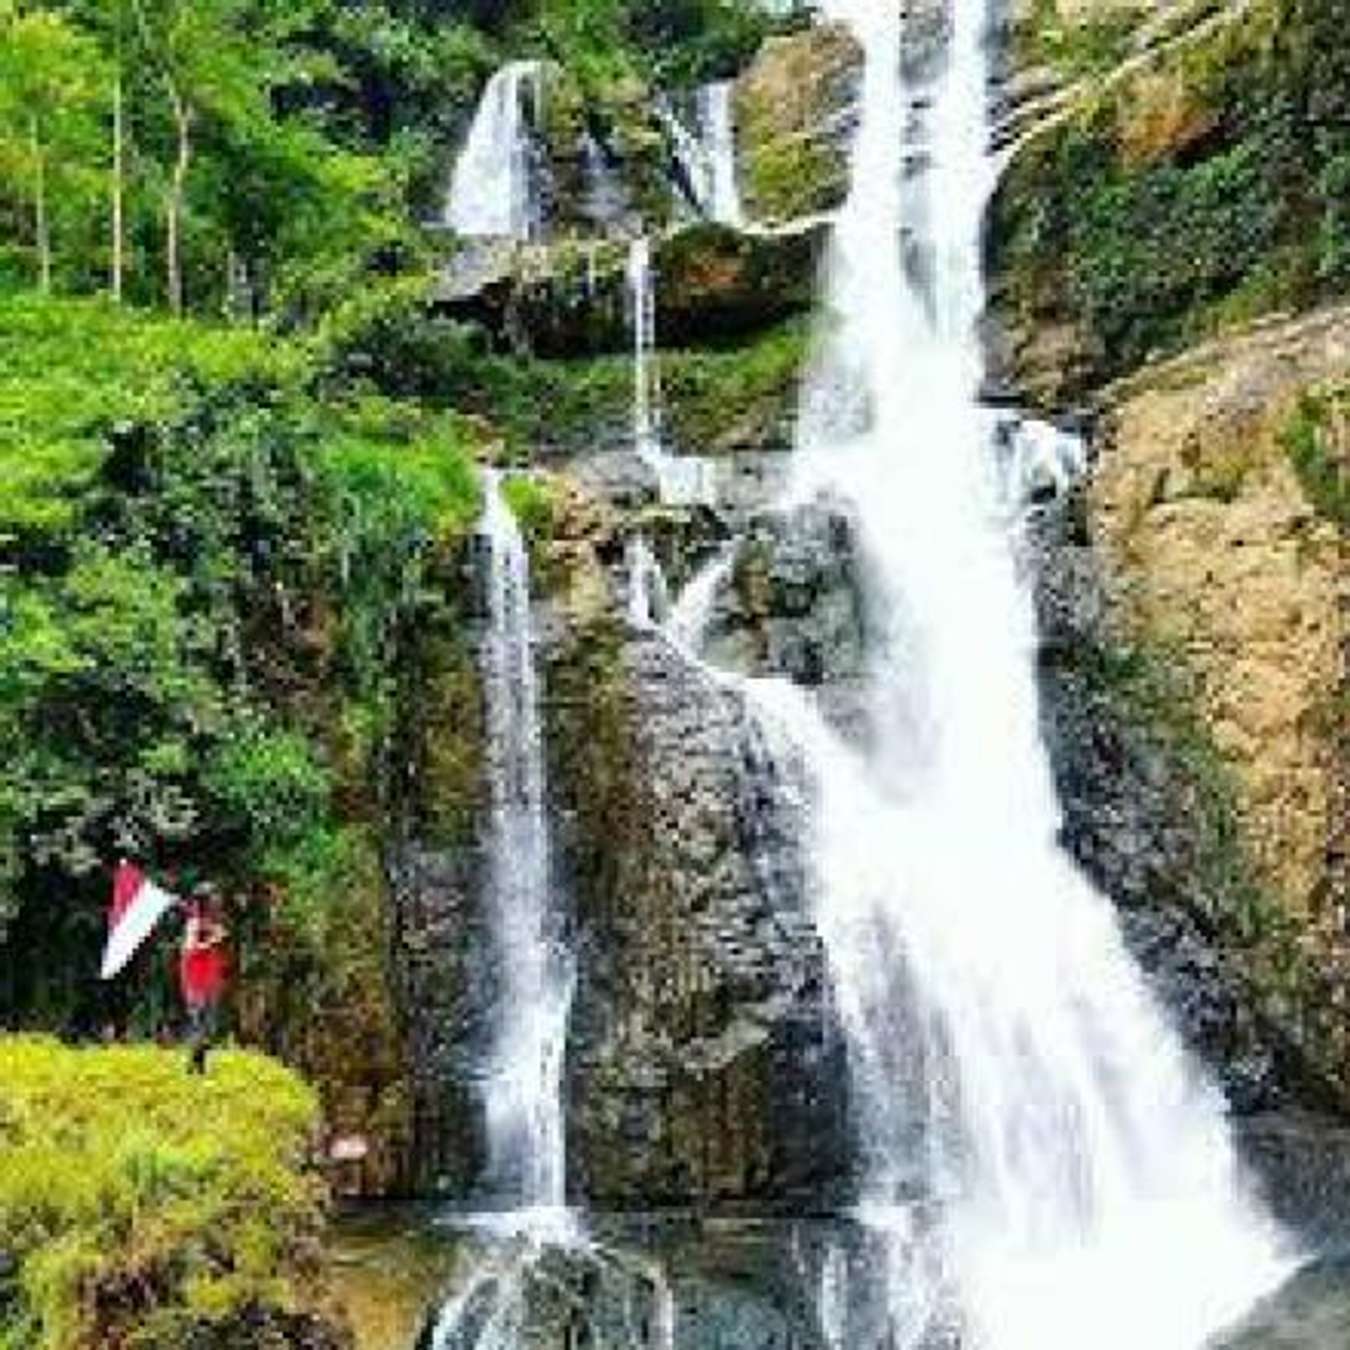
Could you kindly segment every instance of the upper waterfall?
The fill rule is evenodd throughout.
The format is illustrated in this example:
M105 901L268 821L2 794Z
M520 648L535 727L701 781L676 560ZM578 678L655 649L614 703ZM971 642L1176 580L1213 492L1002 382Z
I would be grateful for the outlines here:
M698 103L701 138L706 164L706 188L705 209L712 220L733 227L742 226L744 219L737 174L736 145L733 118L733 84L729 81L719 81L705 86L699 90Z
M959 1340L980 1350L1195 1350L1281 1276L1280 1237L1246 1196L1217 1093L1185 1052L1125 950L1113 912L1057 847L1059 812L1038 728L1032 602L1017 569L987 413L979 406L980 228L995 169L985 147L986 15L980 0L955 0L945 40L907 29L899 7L870 0L829 0L829 15L853 27L866 54L850 195L837 222L826 275L831 334L804 397L795 494L826 490L852 506L875 615L870 745L861 755L839 743L801 693L778 684L754 691L787 754L797 754L814 795L818 913L848 1044L862 1163L861 1216L885 1241L891 1343L902 1349Z
M530 100L529 114L537 123L542 92L542 65L534 61L513 61L500 68L487 83L466 140L456 162L445 211L445 222L461 235L529 239L539 228L537 205L530 172L526 99Z

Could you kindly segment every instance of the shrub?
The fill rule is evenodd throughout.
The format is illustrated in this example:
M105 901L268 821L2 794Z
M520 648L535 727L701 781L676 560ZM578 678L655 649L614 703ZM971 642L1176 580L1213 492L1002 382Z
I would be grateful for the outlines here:
M214 1055L205 1078L187 1075L181 1055L147 1046L76 1049L39 1037L0 1037L0 1246L18 1265L9 1290L0 1282L0 1345L55 1350L111 1345L183 1344L190 1326L220 1321L251 1307L297 1308L317 1271L317 1244L323 1218L323 1188L304 1164L318 1109L311 1091L283 1067L259 1055L230 1051Z

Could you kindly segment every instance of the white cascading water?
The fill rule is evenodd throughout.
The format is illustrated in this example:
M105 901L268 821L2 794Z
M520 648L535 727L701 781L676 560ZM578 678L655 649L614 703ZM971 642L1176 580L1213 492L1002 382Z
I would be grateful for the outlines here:
M714 221L736 228L745 223L737 178L736 151L733 118L733 84L729 81L720 81L701 87L698 97L700 136L705 166L705 213Z
M820 923L849 1052L862 1175L859 1217L886 1253L871 1274L885 1283L892 1350L959 1342L975 1350L1195 1350L1275 1283L1290 1266L1280 1235L1245 1193L1218 1094L1189 1059L1125 950L1112 910L1058 848L1059 812L1040 736L1033 667L1034 619L991 452L992 420L979 405L980 227L996 168L985 149L985 13L980 0L953 0L941 70L907 79L899 0L827 0L828 14L853 26L866 54L850 196L836 223L826 296L834 321L804 402L795 497L826 490L853 508L876 627L871 740L862 754L839 742L805 694L778 681L746 684L782 754L796 756L809 787ZM838 1324L827 1331L832 1343L852 1343Z
M634 366L633 437L635 453L655 473L661 502L676 504L693 504L710 500L715 490L710 464L696 456L672 456L663 445L660 423L661 393L656 351L656 292L650 239L643 235L630 241L626 273L628 314L633 340Z
M628 585L628 618L635 627L648 628L664 622L670 609L671 600L664 572L648 541L641 536L633 536L626 548L626 565Z
M487 898L498 980L493 1018L493 1034L483 1086L488 1148L488 1181L494 1200L532 1217L541 1229L565 1227L565 1150L562 1087L573 974L559 914L553 902L538 689L534 661L528 556L518 523L504 499L496 474L488 471L481 532L489 552L489 626L482 653L491 796Z
M532 117L538 121L544 74L539 61L514 61L503 66L489 79L455 167L445 213L446 224L465 237L498 237L528 241L538 230L538 216L530 170L525 99L529 99Z

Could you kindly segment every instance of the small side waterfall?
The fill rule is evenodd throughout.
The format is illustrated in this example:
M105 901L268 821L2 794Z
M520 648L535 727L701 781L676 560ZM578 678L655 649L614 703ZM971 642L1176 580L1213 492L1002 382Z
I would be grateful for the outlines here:
M493 1037L483 1089L489 1153L488 1181L494 1200L554 1223L565 1208L565 1155L562 1086L572 973L560 916L553 901L538 688L534 661L528 556L517 521L504 500L495 473L488 472L481 532L489 553L489 628L482 658L491 790L488 903L498 974Z
M646 539L636 535L629 541L626 551L626 568L628 576L628 617L636 627L653 627L664 622L671 605L671 598L664 571Z
M645 235L630 242L626 272L629 320L633 338L634 369L633 436L636 453L650 464L656 464L662 456L658 418L660 402L659 371L655 361L656 323L655 288L651 255L651 242Z
M634 367L633 438L635 453L655 472L661 501L674 504L690 504L708 501L715 490L710 464L696 456L672 456L663 445L661 430L661 393L659 367L656 358L656 294L651 241L644 235L630 242L626 273L628 315L633 338Z
M459 234L470 237L499 237L526 240L538 233L539 217L531 175L527 132L532 121L538 123L543 95L543 68L538 61L517 61L506 64L490 78L456 164L445 209L445 222Z
M709 220L735 228L741 227L744 222L737 177L735 140L733 122L733 81L718 81L699 88L694 98L695 132L691 131L671 107L661 100L656 105L656 112L668 134L673 155L698 211Z
M706 167L706 184L705 211L712 220L738 229L745 223L738 183L733 113L733 82L719 81L705 86L699 90L698 105L702 148Z

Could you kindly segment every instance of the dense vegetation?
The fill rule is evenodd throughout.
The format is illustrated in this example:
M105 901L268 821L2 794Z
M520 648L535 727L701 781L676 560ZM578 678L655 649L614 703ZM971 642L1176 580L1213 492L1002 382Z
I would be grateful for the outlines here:
M1069 119L1056 124L1022 155L1001 194L997 238L1012 301L1026 318L1069 318L1081 331L1090 374L1110 376L1233 321L1278 308L1302 308L1350 288L1350 55L1342 38L1343 8L1336 0L1263 0L1195 40L1181 38L1145 69L1103 88Z
M305 878L296 895L312 895L348 824L382 780L379 764L396 712L399 644L438 600L425 589L439 551L477 510L464 433L455 420L367 396L323 396L314 358L297 346L124 313L106 304L29 298L0 304L0 326L19 359L6 370L0 466L20 490L6 497L6 574L0 594L0 740L8 770L0 799L5 848L0 914L13 925L3 966L8 1015L41 1020L107 1015L76 1002L97 938L108 863L123 852L169 870L184 864L238 888L258 879ZM32 961L38 952L78 956L79 966Z
M299 1310L313 1301L323 1190L303 1167L318 1108L313 1094L288 1072L258 1056L235 1052L219 1055L207 1079L185 1077L180 1055L151 1047L74 1050L46 1038L0 1039L0 1250L8 1264L0 1271L0 1346L58 1350L81 1344L175 1348L194 1342L188 1332L202 1323L227 1324ZM237 1344L262 1344L244 1335Z
M676 83L734 70L772 24L750 0L343 4L333 0L74 0L42 6L0 0L0 475L0 749L9 770L0 793L0 1019L89 1028L129 1015L142 1027L162 1018L163 971L144 969L135 1008L95 995L86 977L100 934L108 868L120 853L136 856L173 881L206 875L240 898L251 929L315 934L343 875L367 875L396 790L390 759L406 715L410 644L453 627L457 596L445 565L478 503L469 461L489 413L517 445L531 433L519 394L543 376L489 356L471 335L456 345L457 379L434 387L407 338L441 244L419 222L437 215L451 154L488 72L509 55L543 55L563 64L564 84L587 109L638 107L649 81ZM546 379L585 404L584 384L557 371Z

